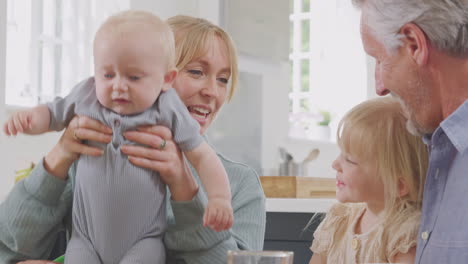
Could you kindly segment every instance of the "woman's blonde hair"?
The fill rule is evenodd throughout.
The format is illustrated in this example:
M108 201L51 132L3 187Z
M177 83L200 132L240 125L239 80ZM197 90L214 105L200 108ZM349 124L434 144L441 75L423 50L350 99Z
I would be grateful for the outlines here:
M230 78L230 87L227 98L230 101L237 87L238 70L237 57L235 46L231 38L224 30L205 19L192 17L188 16L178 15L168 19L167 22L172 29L175 35L176 57L176 66L179 71L183 69L187 64L207 53L207 48L211 46L209 44L217 38L221 39L225 43L228 53L228 57L230 64L230 69L231 73Z
M390 214L403 208L421 208L423 188L428 162L428 151L421 138L410 134L406 128L406 122L401 105L396 99L389 97L369 100L356 106L349 111L340 122L337 135L337 141L342 151L356 157L360 160L375 167L377 176L384 186L385 204L385 211ZM403 182L409 193L400 197L399 191Z
M111 32L123 38L127 38L126 34L139 30L146 29L145 34L148 34L148 37L153 36L163 50L167 65L167 69L171 69L175 67L174 63L175 61L175 48L174 35L172 29L162 20L157 16L150 12L137 10L127 10L115 14L106 19L103 24L99 27L94 40L95 44L99 35L103 32Z

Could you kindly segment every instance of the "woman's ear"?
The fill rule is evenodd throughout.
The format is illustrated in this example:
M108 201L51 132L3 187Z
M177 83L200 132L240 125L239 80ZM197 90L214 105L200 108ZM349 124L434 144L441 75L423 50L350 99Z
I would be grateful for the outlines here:
M408 23L402 26L399 33L403 36L401 39L403 43L403 47L409 56L411 56L414 61L420 66L422 66L428 63L429 58L430 44L428 39L424 32L420 27L413 23Z
M166 91L170 88L171 88L174 81L178 73L176 68L168 70L164 76L164 81L162 89L162 91Z
M398 194L400 198L405 196L409 193L409 189L407 184L405 180L401 178L398 181Z

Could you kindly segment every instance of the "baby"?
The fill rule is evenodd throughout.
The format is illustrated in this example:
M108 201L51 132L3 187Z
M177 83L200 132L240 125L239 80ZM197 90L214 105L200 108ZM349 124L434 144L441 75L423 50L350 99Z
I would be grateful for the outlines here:
M134 166L120 150L121 145L133 143L121 136L124 132L143 125L163 125L171 129L175 141L197 171L208 194L208 202L203 222L216 230L228 229L232 225L233 211L230 203L231 195L227 175L219 159L199 133L200 126L191 116L171 85L176 76L174 37L169 26L151 13L140 11L126 11L109 17L97 31L94 41L94 59L95 75L79 83L67 97L56 99L51 103L15 113L4 126L6 135L27 134L40 134L52 130L63 130L75 115L84 115L100 121L113 129L112 141L108 144L85 142L86 144L99 147L104 150L104 155L97 157L81 155L78 161L73 204L73 232L65 254L66 263L165 263L165 253L162 238L166 225L166 189L158 174L153 171ZM160 149L164 149L165 141L161 142Z

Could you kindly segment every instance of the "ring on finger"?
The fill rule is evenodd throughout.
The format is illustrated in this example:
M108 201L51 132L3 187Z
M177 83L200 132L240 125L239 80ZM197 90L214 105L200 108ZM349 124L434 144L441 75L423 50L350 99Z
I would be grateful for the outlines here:
M163 150L165 148L166 144L166 140L164 139L162 139L162 141L159 146L158 148L159 150Z
M73 138L77 141L81 141L81 140L76 134L76 130L74 130L73 134Z

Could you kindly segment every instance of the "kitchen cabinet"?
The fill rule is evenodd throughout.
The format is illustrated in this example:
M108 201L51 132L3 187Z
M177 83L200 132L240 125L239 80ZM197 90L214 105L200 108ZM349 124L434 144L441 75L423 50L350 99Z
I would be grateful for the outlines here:
M305 228L309 221L314 215L314 213L294 212L267 212L266 223L266 228L264 250L275 250L294 251L294 263L309 263L312 253L309 248L310 248L313 238L313 233L323 218L324 213L317 213L319 214L314 220L310 226L306 229Z
M309 263L312 253L309 249L312 243L313 237L313 233L331 206L338 201L333 198L266 198L266 208L267 214L264 250L282 250L294 252L294 264L302 264ZM304 230L309 221L315 214L316 212L318 215L310 226Z

